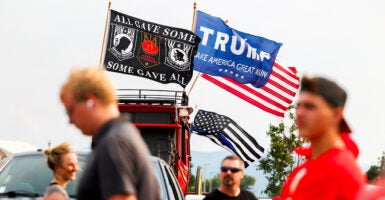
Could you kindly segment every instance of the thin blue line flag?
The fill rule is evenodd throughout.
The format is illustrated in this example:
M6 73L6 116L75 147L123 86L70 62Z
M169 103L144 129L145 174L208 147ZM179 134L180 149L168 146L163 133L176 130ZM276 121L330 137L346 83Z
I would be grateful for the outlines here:
M194 58L194 70L215 76L223 76L231 78L240 83L245 84L249 83L258 88L264 86L268 80L277 54L282 44L265 38L238 31L230 27L220 18L212 16L201 11L197 11L194 32L202 39L198 47L198 51Z
M264 151L264 148L260 146L256 140L245 131L235 122L231 119L229 117L212 112L201 110L199 110L196 115L193 123L191 127L192 132L202 136L208 137L210 140L234 154L240 157L244 162L246 167L251 163L256 160L260 158Z

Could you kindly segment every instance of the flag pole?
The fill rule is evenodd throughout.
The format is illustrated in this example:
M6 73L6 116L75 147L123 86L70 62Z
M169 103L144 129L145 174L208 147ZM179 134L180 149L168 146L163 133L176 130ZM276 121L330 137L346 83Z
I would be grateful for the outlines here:
M195 31L196 17L196 7L197 3L195 2L194 1L193 8L193 14L192 25L191 29L193 33ZM187 95L189 95L195 84L197 80L201 75L201 72L199 72L197 76L195 78L189 91Z
M195 79L194 80L191 87L190 88L190 89L187 95L189 95L196 83L196 82L198 79L202 74L202 72L199 72ZM195 23L196 9L196 4L194 1L194 14L193 21L192 30L194 33L195 29L195 25L196 21ZM226 25L228 22L227 18L225 21Z
M106 36L107 26L108 24L109 14L111 6L111 1L109 1L108 6L107 15L105 25L103 37L102 46L100 56L99 67L102 68L103 68L102 65L102 59L104 51L104 48Z
M193 14L192 25L191 30L194 31L195 22L196 12L196 7L197 3L195 2L194 1L193 8Z

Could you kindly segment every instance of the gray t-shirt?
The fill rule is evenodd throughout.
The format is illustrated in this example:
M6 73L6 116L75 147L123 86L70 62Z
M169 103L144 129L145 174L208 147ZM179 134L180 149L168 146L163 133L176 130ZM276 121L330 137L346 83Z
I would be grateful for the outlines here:
M112 120L105 124L93 139L93 152L88 159L87 164L79 184L77 200L91 200L105 199L116 194L131 194L136 195L139 200L159 200L160 198L158 183L152 169L149 150L136 128L130 123L120 118Z
M49 183L51 184L47 187L44 195L47 196L54 193L58 193L63 195L63 199L69 200L70 199L67 192L63 187L56 183Z

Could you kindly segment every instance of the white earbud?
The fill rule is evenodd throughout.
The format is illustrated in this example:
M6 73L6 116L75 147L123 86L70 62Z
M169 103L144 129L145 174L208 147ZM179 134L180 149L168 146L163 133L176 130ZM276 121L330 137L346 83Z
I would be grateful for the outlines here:
M89 111L93 106L93 100L89 99L88 101L87 99L86 106Z

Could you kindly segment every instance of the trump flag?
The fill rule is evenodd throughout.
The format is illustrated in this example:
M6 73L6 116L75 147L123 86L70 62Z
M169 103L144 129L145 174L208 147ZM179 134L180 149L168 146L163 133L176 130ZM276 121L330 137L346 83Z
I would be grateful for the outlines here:
M221 76L228 77L242 84L250 84L258 88L265 85L272 71L272 67L279 49L282 44L265 38L238 31L226 25L224 21L217 17L212 16L201 11L197 11L196 22L194 32L201 38L201 42L198 47L198 51L194 59L194 70L215 76Z

